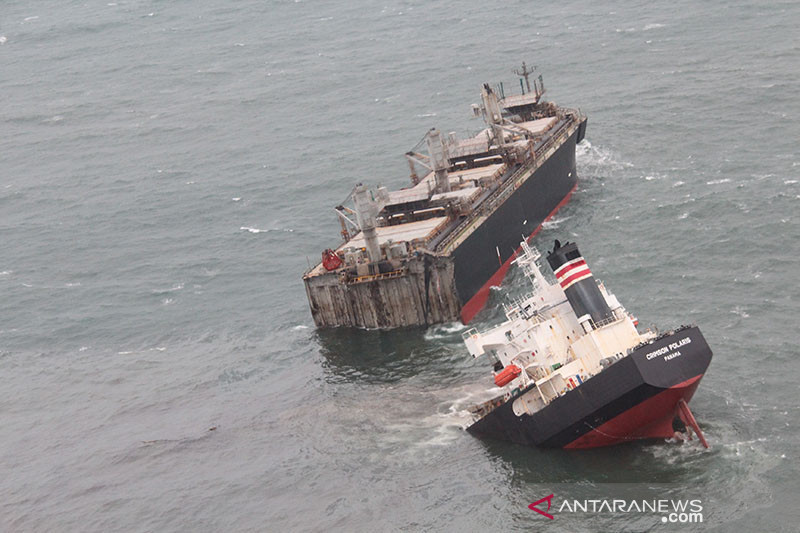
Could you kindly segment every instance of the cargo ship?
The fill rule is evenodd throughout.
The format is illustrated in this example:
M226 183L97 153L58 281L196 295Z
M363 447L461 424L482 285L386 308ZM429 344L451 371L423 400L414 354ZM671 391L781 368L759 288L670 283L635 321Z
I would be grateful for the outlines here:
M562 448L588 448L612 445L642 439L690 439L694 432L704 447L708 444L688 405L711 361L712 352L697 326L684 326L661 333L655 330L638 331L638 322L593 275L575 243L556 244L546 258L555 277L553 284L546 278L539 265L540 253L523 240L522 251L516 261L532 285L532 292L504 306L506 321L484 332L472 328L462 335L472 357L486 356L493 366L494 384L502 390L497 396L470 409L475 420L466 428L470 433L525 445Z
M410 169L410 186L399 190L374 189L362 184L356 185L344 203L335 208L344 242L321 252L321 261L304 273L303 278L313 318L317 327L343 326L373 328L426 325L460 320L467 324L486 303L491 286L499 285L517 252L519 235L531 237L569 198L577 183L575 146L584 138L587 120L580 110L561 107L543 99L545 91L542 79L524 64L517 71L520 89L513 94L501 85L483 84L480 104L472 104L473 115L483 119L484 129L463 138L431 128L414 148L405 154Z

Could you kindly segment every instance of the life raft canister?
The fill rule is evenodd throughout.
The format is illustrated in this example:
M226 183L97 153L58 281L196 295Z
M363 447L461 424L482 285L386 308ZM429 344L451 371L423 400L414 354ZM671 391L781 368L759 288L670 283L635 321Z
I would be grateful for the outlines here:
M322 252L322 264L325 269L329 271L335 270L341 266L342 261L339 257L332 249L327 249Z
M517 365L512 364L504 368L504 370L497 374L494 378L495 384L499 387L504 386L516 378L521 374L521 370Z

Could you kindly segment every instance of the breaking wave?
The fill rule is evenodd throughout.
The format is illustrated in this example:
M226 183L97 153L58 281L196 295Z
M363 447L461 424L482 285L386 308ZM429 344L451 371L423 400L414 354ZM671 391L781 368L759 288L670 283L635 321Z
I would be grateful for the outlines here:
M576 157L580 173L582 177L588 177L604 175L626 168L630 168L634 166L632 163L619 160L614 153L606 148L595 146L589 141L585 139L576 146Z

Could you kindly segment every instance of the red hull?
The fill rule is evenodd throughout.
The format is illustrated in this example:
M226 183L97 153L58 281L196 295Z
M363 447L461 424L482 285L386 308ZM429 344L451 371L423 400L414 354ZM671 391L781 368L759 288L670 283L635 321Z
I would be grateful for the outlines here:
M589 448L613 445L632 440L652 438L668 438L673 437L675 432L672 423L676 416L680 416L679 402L683 400L688 403L699 384L703 374L701 374L669 388L631 408L568 444L563 448Z

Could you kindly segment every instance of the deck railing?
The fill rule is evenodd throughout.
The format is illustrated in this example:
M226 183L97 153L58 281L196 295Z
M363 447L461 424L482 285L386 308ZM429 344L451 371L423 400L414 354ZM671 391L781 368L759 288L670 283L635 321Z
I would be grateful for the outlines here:
M401 269L379 274L359 276L352 278L348 279L347 282L349 284L355 284L402 277L402 276L406 274L406 268Z
M536 148L533 157L519 168L508 178L502 183L500 187L463 221L444 239L436 247L436 252L444 252L452 244L460 238L465 238L474 231L481 216L487 215L492 212L501 204L529 177L530 171L541 165L549 154L546 152L562 144L566 139L574 126L579 126L582 116L579 111L568 109L566 114L570 119L560 126L546 141Z

